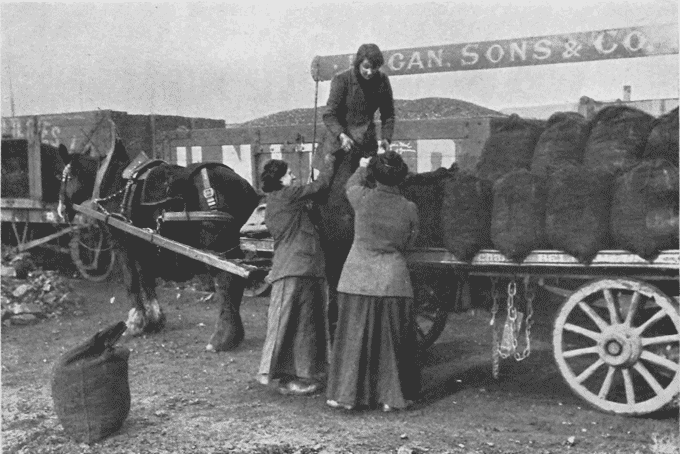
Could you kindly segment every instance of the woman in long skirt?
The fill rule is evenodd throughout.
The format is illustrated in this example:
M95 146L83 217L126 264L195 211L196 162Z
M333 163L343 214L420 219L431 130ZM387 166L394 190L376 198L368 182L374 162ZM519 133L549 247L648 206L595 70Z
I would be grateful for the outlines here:
M318 234L310 216L310 203L327 189L333 170L333 157L329 156L318 180L305 185L292 185L295 178L285 161L272 159L265 166L262 175L263 191L267 193L265 223L274 240L274 252L272 268L268 278L272 281L272 290L268 315L268 327L257 378L260 383L268 385L272 379L279 379L279 391L284 394L302 395L315 393L323 387L327 370L326 341L324 257Z
M407 408L410 402L416 399L420 389L420 373L416 359L416 329L413 307L413 292L404 252L414 241L418 232L417 206L402 196L397 186L409 171L399 154L388 151L372 159L362 158L360 166L347 183L347 196L355 212L355 233L353 245L343 268L338 288L338 320L331 356L327 393L327 404L332 407L350 409L362 407L380 408L384 411ZM377 186L373 190L366 185L367 167L369 163Z

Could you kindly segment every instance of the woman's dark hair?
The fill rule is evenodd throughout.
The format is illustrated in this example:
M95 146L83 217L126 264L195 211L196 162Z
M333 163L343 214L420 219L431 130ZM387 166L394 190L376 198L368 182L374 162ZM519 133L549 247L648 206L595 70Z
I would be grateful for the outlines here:
M266 193L272 192L281 189L283 186L280 180L286 173L288 169L288 165L284 160L273 159L265 164L261 177L262 185L262 190Z
M369 43L367 44L362 44L359 48L356 55L354 62L355 69L358 69L361 64L365 59L369 61L373 68L380 68L384 63L384 57L380 49L376 44Z
M376 181L387 186L395 186L401 183L408 173L408 166L403 160L400 154L394 151L390 150L373 158L370 163L372 174Z

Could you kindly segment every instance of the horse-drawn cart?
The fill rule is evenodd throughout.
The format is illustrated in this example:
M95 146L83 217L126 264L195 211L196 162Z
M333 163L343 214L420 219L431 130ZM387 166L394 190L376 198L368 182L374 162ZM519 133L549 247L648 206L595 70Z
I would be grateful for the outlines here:
M680 265L680 250L663 251L651 262L625 251L613 250L601 251L589 265L580 264L577 259L560 251L548 250L533 251L522 263L514 263L495 250L482 250L469 262L462 262L445 249L415 249L408 252L408 264L418 272L414 281L420 346L424 348L434 343L444 329L449 312L460 305L464 294L462 283L470 276L487 277L494 337L492 344L492 373L498 378L499 358L514 357L517 361L526 358L530 352L533 307L544 302L535 300L539 287L563 298L555 317L553 329L553 354L560 373L572 390L591 405L608 412L635 415L651 413L673 403L680 391L680 312L678 308L678 272ZM271 238L242 238L241 243L244 250L262 254L271 253L273 246ZM441 293L442 281L457 282L452 292ZM505 308L500 307L501 297L501 282L508 285ZM498 323L502 312L505 316L505 323Z

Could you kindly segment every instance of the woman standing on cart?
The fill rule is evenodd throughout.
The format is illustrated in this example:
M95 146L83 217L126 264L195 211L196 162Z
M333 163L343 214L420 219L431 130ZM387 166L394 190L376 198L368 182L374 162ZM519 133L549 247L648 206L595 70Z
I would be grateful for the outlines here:
M268 385L272 379L279 379L279 391L284 394L302 395L315 393L323 387L327 369L326 356L325 294L324 256L317 231L310 215L311 202L326 190L332 175L334 158L329 155L318 180L305 185L292 185L295 178L285 161L274 159L265 164L261 179L263 192L267 193L265 223L274 240L274 251L272 267L269 278L273 283L268 315L268 327L257 379L261 384Z
M420 374L416 359L417 346L412 287L404 252L416 239L419 224L416 205L403 197L397 186L407 174L408 168L398 153L389 151L374 158L362 158L358 169L347 182L347 196L355 212L355 234L353 244L342 271L338 287L338 319L331 357L326 404L334 408L379 407L384 411L406 408L419 392ZM377 185L374 190L366 186L367 166L369 162Z

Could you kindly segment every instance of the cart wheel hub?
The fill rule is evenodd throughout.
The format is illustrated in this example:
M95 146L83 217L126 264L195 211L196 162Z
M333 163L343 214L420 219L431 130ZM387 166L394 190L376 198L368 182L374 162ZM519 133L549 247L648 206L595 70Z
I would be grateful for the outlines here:
M620 325L614 325L603 333L604 335L602 340L598 346L599 355L606 364L613 366L618 366L629 367L635 364L638 360L642 351L642 346L639 336L635 335L633 331Z

